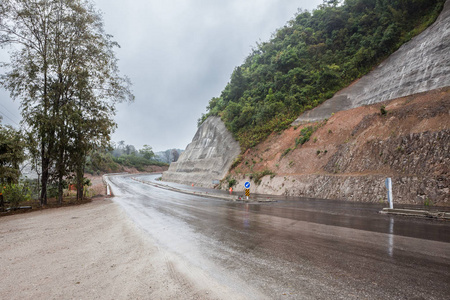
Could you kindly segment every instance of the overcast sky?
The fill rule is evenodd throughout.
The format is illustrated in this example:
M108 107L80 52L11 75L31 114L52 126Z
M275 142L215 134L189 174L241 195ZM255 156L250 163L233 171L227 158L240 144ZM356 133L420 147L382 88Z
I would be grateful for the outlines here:
M131 79L136 100L131 104L120 104L115 119L119 127L112 136L113 142L123 140L139 149L145 144L151 145L155 151L160 151L172 148L184 149L191 141L197 129L197 120L206 110L206 106L212 97L219 96L229 79L233 69L244 61L258 41L268 41L277 28L284 26L288 20L292 19L299 8L311 10L318 6L323 0L134 0L130 1L116 0L93 0L102 12L106 30L122 47L116 50L121 72ZM0 115L3 115L3 124L11 124L17 127L20 121L19 103L11 100L6 91L0 89ZM8 55L0 49L0 61L8 61Z

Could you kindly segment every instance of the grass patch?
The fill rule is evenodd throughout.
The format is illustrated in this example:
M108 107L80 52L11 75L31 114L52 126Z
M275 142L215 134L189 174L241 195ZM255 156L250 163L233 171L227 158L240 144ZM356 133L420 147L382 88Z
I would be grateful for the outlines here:
M251 174L250 177L255 183L255 184L259 185L261 182L261 180L264 176L269 175L270 175L271 179L275 177L276 175L277 174L267 169L264 170L260 172L256 172Z
M287 155L292 149L291 148L287 148L281 155L281 158Z
M305 144L308 141L315 130L314 127L310 126L304 128L300 131L300 135L296 140L296 146Z

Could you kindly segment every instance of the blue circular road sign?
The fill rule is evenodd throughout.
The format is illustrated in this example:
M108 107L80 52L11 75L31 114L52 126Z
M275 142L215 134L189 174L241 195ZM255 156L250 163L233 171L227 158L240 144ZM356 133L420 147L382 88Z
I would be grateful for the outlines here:
M244 185L246 189L249 189L250 187L250 182L247 181L247 183L246 181Z

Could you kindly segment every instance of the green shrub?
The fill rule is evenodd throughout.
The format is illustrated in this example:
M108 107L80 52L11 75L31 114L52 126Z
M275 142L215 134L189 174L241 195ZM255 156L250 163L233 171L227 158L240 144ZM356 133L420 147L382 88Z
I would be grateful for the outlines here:
M226 180L228 184L228 188L231 188L237 184L237 183L236 179L231 177L232 176L227 176L225 180Z
M27 201L31 200L31 190L27 184L21 183L17 183L19 184L11 184L3 186L1 190L4 200L5 201L9 202L10 206L10 207L15 208L20 206L20 202Z
M276 175L277 174L267 169L265 169L265 170L251 174L251 178L255 183L255 184L259 185L261 182L261 180L264 176L269 175L271 176L271 178L275 177Z
M290 148L288 148L282 153L281 158L287 155L292 149Z
M300 135L296 140L296 146L301 145L302 145L308 141L315 130L312 126L308 126L308 127L303 128L300 133Z
M134 167L139 170L144 170L144 167L152 165L163 166L167 165L166 163L160 162L155 160L147 159L141 156L133 155L123 155L121 156L116 158L114 157L112 158L114 162L124 166Z

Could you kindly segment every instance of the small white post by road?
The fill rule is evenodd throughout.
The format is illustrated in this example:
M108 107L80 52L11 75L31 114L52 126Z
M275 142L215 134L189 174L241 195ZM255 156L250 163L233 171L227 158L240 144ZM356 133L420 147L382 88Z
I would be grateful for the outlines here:
M387 189L387 195L389 204L389 208L392 209L393 209L393 204L392 187L392 182L391 178L387 178L385 181L385 185Z

